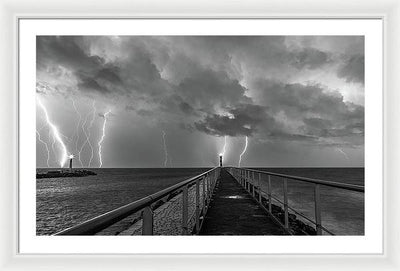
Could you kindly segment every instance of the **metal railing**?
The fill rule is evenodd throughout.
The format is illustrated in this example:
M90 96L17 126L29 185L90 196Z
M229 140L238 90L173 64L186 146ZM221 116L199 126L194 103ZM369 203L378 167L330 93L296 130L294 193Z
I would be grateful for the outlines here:
M220 174L220 168L216 167L196 176L183 181L165 189L136 201L128 204L106 213L86 221L80 224L64 230L54 235L93 235L105 229L127 217L141 211L142 227L142 235L153 235L154 229L153 223L154 215L153 208L163 199L182 194L182 214L181 235L198 234L200 230L211 199L216 182ZM195 210L192 217L189 217L189 188L195 186ZM194 227L192 231L188 228L188 223L193 220L193 215L195 220Z
M335 235L334 233L322 226L321 211L321 195L320 190L321 186L325 186L357 192L364 193L364 186L334 182L330 181L307 178L263 171L244 168L239 168L229 167L228 170L233 177L257 200L260 205L264 207L262 200L262 193L267 196L268 209L265 210L280 224L284 227L287 232L291 233L289 219L289 210L300 216L315 226L315 231L317 235L322 235L323 231L331 235ZM314 207L315 221L300 212L289 206L288 201L288 180L293 180L313 184L314 186ZM283 201L272 194L271 176L279 177L283 179ZM284 218L283 225L280 219L273 214L272 206L273 208L272 200L275 200L284 206ZM267 176L267 191L262 190L261 183L262 185L262 175ZM255 196L257 192L258 197Z

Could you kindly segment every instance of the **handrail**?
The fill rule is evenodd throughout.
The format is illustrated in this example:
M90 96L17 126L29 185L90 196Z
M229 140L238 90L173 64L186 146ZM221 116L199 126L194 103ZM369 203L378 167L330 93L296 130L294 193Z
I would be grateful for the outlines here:
M299 215L314 225L317 226L317 223L312 220L302 213L296 210L288 205L287 207L288 209L293 211L295 214ZM320 226L322 230L323 228L323 230L331 235L335 235L333 233L321 225ZM285 203L283 202L278 198L274 196L271 196L273 199L280 203L284 205ZM260 190L260 192L264 192L266 191Z
M125 205L113 210L88 220L82 223L66 229L59 232L54 235L91 235L96 233L137 212L145 208L167 196L191 184L213 172L218 172L220 168L216 167L196 176L190 178L160 191L133 202Z
M321 196L320 190L320 186L326 186L353 191L364 193L364 186L349 184L309 178L289 175L246 168L241 168L229 167L228 169L231 174L253 197L265 210L289 232L290 232L289 211L290 210L304 218L316 226L315 230L317 235L322 235L322 231L324 231L331 235L335 235L331 231L322 226L320 198ZM305 216L304 214L300 213L293 208L289 206L288 196L288 181L290 179L314 184L314 203L315 221ZM283 202L272 194L272 186L271 177L274 176L283 178ZM284 208L284 225L280 222L279 218L274 215L272 211L272 200L275 200L282 204ZM264 191L261 187L261 175L268 175L268 191ZM262 201L262 192L268 196L267 200L268 208L267 210ZM258 178L258 187L257 185L255 176L257 172ZM258 199L255 194L256 189L258 194Z
M307 182L317 184L338 188L359 192L364 192L364 186L358 185L341 183L337 182L323 180L297 176L289 175L282 174L278 173L264 171L256 170L248 168L243 168L249 171L257 173L261 173L273 176L282 177L284 178Z

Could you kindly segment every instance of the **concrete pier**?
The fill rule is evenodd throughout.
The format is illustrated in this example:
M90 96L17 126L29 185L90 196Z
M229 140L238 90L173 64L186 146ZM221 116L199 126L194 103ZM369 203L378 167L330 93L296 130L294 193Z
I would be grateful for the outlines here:
M113 234L130 235L281 235L320 235L325 234L334 235L334 233L322 225L320 185L338 189L364 193L364 186L287 175L244 168L222 167L222 160L220 166L213 168L153 194L93 218L82 223L57 233L56 235L83 235L104 234L112 228ZM298 181L314 185L314 202L315 220L299 212L289 206L288 180ZM283 192L283 199L276 197L273 193L271 178L279 179ZM117 229L117 224L125 219L129 219L128 228ZM264 190L261 186L264 181ZM301 220L307 220L306 224Z
M258 204L247 191L245 191L233 177L222 168L220 177L217 182L214 195L205 219L200 235L286 235L286 233Z

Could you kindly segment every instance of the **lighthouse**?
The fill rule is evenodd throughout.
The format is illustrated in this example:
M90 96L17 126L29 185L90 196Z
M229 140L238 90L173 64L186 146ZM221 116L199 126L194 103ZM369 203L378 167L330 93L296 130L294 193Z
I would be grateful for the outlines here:
M220 167L222 167L222 157L223 157L221 153L219 156Z
M69 171L72 172L72 165L74 156L72 155L70 155L69 158L70 159L69 164Z

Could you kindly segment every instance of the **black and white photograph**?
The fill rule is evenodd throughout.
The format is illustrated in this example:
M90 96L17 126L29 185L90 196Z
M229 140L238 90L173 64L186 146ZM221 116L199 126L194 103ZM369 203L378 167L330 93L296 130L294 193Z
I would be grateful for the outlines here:
M36 102L36 142L36 236L78 235L125 236L154 235L245 236L254 235L365 236L364 172L365 82L365 37L360 35L311 35L305 36L239 35L189 36L133 35L101 36L37 35L36 40Z

